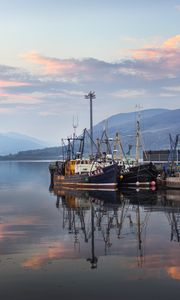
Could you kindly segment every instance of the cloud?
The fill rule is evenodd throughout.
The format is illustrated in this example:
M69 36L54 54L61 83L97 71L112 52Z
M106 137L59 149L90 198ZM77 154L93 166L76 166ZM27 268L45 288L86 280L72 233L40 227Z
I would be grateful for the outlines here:
M118 65L106 62L91 58L77 59L60 59L47 57L40 54L36 52L32 52L23 55L22 58L38 66L42 66L38 73L44 76L40 79L50 78L56 78L56 80L60 80L62 82L68 82L70 81L75 84L78 83L92 81L96 81L96 78L99 76L98 80L102 79L104 81L109 81L110 77L114 72L114 71Z
M62 73L66 72L71 71L75 68L75 65L74 60L60 60L56 58L51 58L38 54L40 53L35 52L31 52L23 55L21 56L27 61L33 63L33 64L42 66L42 67L44 74L53 74Z
M180 86L171 86L167 87L164 87L165 90L172 92L180 92Z
M130 50L132 57L136 60L141 60L145 62L155 62L161 69L165 70L169 73L171 70L172 74L177 72L177 70L179 74L180 58L180 49L179 45L180 41L180 34L175 36L168 39L162 44L158 47L152 47L144 48L140 49Z
M165 90L162 92L160 92L160 96L165 98L167 97L171 98L173 97L177 97L179 95L180 91L180 86L178 85L174 86L176 85L174 85L170 86L162 87L162 90Z
M91 83L98 82L103 84L107 83L112 84L118 81L119 78L125 76L137 76L142 79L148 80L152 80L164 78L174 78L180 75L180 49L179 45L180 41L180 35L176 35L158 44L156 40L155 44L146 46L138 49L127 49L130 56L129 59L122 59L118 62L106 62L91 58L87 58L79 60L77 59L60 59L47 57L35 52L31 52L23 55L23 58L36 65L41 67L39 70L44 78L55 78L65 83L70 82L76 85L83 83Z
M157 60L164 56L167 57L175 55L178 53L179 53L180 48L179 50L180 35L177 35L170 38L165 41L160 45L156 46L152 45L153 46L146 46L142 48L138 49L130 49L128 50L130 54L131 54L133 58L139 60L139 59L150 60Z
M0 114L11 114L15 112L15 109L11 108L0 108Z
M32 85L28 82L13 81L9 80L0 80L0 88L5 87L14 87L23 86L27 86Z
M35 255L28 259L23 262L22 265L23 267L29 269L33 269L38 270L50 261L51 261L63 258L64 257L72 257L72 250L70 249L65 248L65 247L62 243L58 243L54 242L55 243L50 243L52 244L48 248L44 250L44 253L40 253Z
M12 216L11 220L5 223L0 224L0 240L1 242L7 238L7 237L13 239L23 235L26 235L26 232L25 227L27 230L27 226L38 224L39 224L39 220L38 217L34 216L28 216L24 217L19 215L13 218ZM15 230L14 232L13 228L16 226L20 226L18 227L22 229L20 230ZM12 208L11 209L12 211Z
M180 11L180 5L176 5L175 8L176 10Z
M54 111L41 111L40 110L39 115L44 117L51 116L57 116L61 113L60 112L56 110L57 111L52 110Z
M0 103L3 104L24 104L29 106L30 105L34 105L39 104L43 102L41 99L37 99L32 97L30 97L27 95L10 95L6 94L8 95L4 95L2 101L0 98ZM0 93L0 97L1 99L1 95Z
M63 112L64 115L73 114L73 110L79 111L80 114L88 104L84 102L84 96L90 89L95 90L97 95L96 108L96 112L102 115L102 103L107 105L110 115L121 109L121 102L118 103L117 99L127 99L127 106L135 99L140 98L145 108L148 99L148 105L153 105L155 97L158 99L171 99L175 101L179 94L179 90L176 88L180 79L180 36L178 34L170 38L160 42L154 42L138 49L127 49L130 57L113 62L109 62L91 58L74 59L74 58L67 59L48 57L36 52L30 52L23 55L23 59L29 62L30 71L20 68L16 68L4 66L0 66L0 101L2 112L7 113L10 105L17 109L21 108L26 110L26 105L30 109L34 109L35 114L40 117L50 116L57 116ZM114 106L110 105L114 99ZM32 71L31 65L35 71ZM127 39L131 42L134 40Z
M38 104L44 102L40 99L37 98L39 97L33 97L33 93L32 95L26 94L15 94L3 92L4 91L0 90L0 104L18 104L33 105Z
M114 92L115 93L112 93L113 96L119 98L135 98L143 96L147 93L146 92L145 90L123 90L122 88L122 90Z
M178 95L171 93L160 93L159 96L163 98L170 98L175 97Z
M174 266L167 268L167 272L169 276L173 279L178 280L180 280L180 267Z
M178 45L180 42L180 35L177 35L175 36L171 38L170 38L163 43L162 48L174 48L178 47Z

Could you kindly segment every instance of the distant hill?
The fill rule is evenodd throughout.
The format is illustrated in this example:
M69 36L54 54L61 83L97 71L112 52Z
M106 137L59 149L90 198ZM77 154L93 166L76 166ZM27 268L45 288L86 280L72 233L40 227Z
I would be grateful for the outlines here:
M60 147L50 147L48 148L40 149L24 151L21 151L15 154L12 154L4 156L0 156L0 160L56 160L60 158Z
M107 121L109 130L111 128L119 128L120 130L120 126L126 126L130 127L133 126L132 129L133 129L136 117L137 112L131 112L127 113L120 113L112 116L107 119L100 122L96 125L94 127L94 132L100 129L101 129L101 131L104 126L106 121ZM144 110L140 112L141 116L144 120L150 119L155 116L160 115L163 113L169 112L169 110L167 109L163 109L159 108L161 109L152 109Z
M173 137L180 132L180 109L175 110L159 109L151 109L147 110L141 111L140 116L140 125L141 129L142 141L144 145L144 149L149 150L169 149L170 145L169 138L169 133L171 133ZM108 137L114 137L116 132L120 133L123 145L126 152L129 144L135 145L136 121L137 113L133 112L134 113L118 114L113 116L106 120L108 129ZM97 137L105 126L105 120L96 125L94 128L94 137Z
M24 150L43 148L49 146L44 142L40 140L24 135L18 133L10 132L8 133L0 133L0 155L6 155L11 153L12 154L16 153L20 151L26 151Z
M180 109L173 110L163 109L150 109L141 111L141 127L142 139L144 146L144 150L149 150L170 149L169 132L174 138L176 134L180 134ZM108 137L115 137L115 133L118 132L120 133L125 152L128 150L128 145L131 144L133 145L132 152L133 154L135 150L135 142L136 120L137 115L134 111L130 113L122 113L114 115L110 117L106 120L104 120L94 126L94 139L101 136L103 130L105 126L107 126L108 132ZM0 159L58 159L61 152L59 147L52 147L39 150L23 151L20 152L15 155L0 157Z

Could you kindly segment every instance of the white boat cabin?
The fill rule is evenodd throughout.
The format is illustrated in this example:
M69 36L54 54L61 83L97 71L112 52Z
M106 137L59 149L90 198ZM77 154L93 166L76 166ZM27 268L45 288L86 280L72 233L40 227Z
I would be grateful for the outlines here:
M87 174L96 170L97 169L97 165L98 163L91 161L87 159L81 159L83 160L77 159L75 160L71 160L66 162L65 167L65 175L82 174Z

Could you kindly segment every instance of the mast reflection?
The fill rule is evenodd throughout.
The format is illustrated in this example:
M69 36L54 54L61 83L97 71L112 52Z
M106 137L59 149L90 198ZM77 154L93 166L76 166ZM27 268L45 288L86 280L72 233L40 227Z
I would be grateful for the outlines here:
M168 190L164 191L136 190L106 191L59 190L54 192L57 197L56 206L61 213L63 229L68 231L74 238L74 246L80 250L80 245L83 240L86 244L90 243L90 255L85 258L90 264L92 269L96 269L98 264L98 257L105 255L120 255L123 253L124 239L128 240L130 252L134 246L134 241L136 241L137 251L137 261L138 267L142 267L145 261L146 232L151 213L159 211L165 213L168 222L170 226L170 241L180 241L180 200L178 195L172 191ZM103 250L101 245L104 245Z

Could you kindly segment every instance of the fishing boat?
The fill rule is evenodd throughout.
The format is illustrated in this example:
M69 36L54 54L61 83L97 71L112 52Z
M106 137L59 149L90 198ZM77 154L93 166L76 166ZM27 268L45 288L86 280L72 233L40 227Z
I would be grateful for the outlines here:
M51 176L51 188L55 186L71 188L84 189L117 189L118 179L117 180L118 172L118 168L117 163L113 160L109 160L105 152L99 156L97 145L94 143L93 138L92 113L92 101L95 97L94 92L90 92L86 97L86 98L90 99L90 134L85 128L82 135L77 137L74 131L73 136L67 139L68 143L63 148L63 153L66 152L66 158L61 161L57 161L49 165L49 169ZM91 153L87 153L87 146L85 152L85 142L88 135ZM76 142L80 142L78 149L76 143ZM96 151L94 154L94 147L96 147Z
M57 167L53 175L53 183L55 188L60 187L72 188L83 189L87 189L91 188L96 189L116 189L117 185L118 167L116 163L114 163L107 165L97 161L85 159L76 159L72 160L67 160L64 162L57 162Z
M67 153L67 157L61 161L60 160L50 164L49 169L51 176L51 188L56 187L62 187L85 189L93 188L94 189L117 189L118 181L118 177L119 171L118 164L114 160L110 159L106 153L99 156L98 152L94 155L89 156L83 154L84 150L84 145L85 133L89 134L85 128L82 137L73 139L68 138ZM80 144L79 149L75 155L74 153L75 141L80 140Z
M144 164L146 163L138 164L133 166L129 166L122 168L121 167L119 178L119 186L148 186L152 187L156 186L156 182L158 173L156 168L154 164L150 162L151 163Z
M133 160L130 156L130 152L132 145L129 145L129 150L125 156L124 154L124 160L121 159L119 162L119 178L118 183L119 187L126 186L146 186L155 187L156 185L157 178L158 172L155 165L151 162L147 163L142 162L140 159L139 149L141 145L140 121L139 116L137 120L136 137L136 148L135 159Z
M170 142L170 150L169 152L168 163L163 165L163 171L158 180L159 185L169 189L180 189L180 172L178 156L178 148L179 138L180 134L176 134L174 140L171 134L169 134Z
M178 158L178 150L177 152L179 142L179 138L180 134L176 134L174 140L171 134L169 134L170 141L170 145L169 162L169 167L170 171L169 174L165 174L165 184L167 188L178 189L180 189L180 172Z

